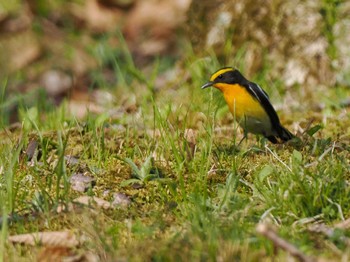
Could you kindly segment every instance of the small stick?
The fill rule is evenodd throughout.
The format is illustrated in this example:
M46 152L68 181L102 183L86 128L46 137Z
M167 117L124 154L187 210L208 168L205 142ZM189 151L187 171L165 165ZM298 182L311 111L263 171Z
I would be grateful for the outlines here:
M335 228L346 229L348 229L350 226L350 218L347 219L340 222L335 225Z
M292 173L293 173L292 169L277 156L267 145L265 145L265 149L271 153L273 157L274 157L283 165Z
M266 224L262 223L259 223L256 228L256 231L260 234L269 239L273 242L275 246L280 248L286 251L296 258L300 261L305 262L313 262L317 260L315 259L307 256L299 250L293 245L284 239L277 235L277 233Z

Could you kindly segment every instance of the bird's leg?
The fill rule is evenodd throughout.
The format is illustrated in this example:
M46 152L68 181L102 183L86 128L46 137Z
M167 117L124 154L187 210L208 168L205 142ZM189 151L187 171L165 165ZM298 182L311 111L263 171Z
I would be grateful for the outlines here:
M265 137L261 137L260 135L256 135L256 139L258 148L263 148L265 145L265 141L266 143Z
M240 141L237 146L239 147L243 141L244 140L248 138L248 132L246 130L242 130L244 131L244 135L242 139Z
M246 122L247 120L245 116L243 120L243 126L240 122L240 126L242 127L243 131L243 137L238 144L238 148L240 146L243 141L244 140L248 138L248 132L245 127L246 127Z

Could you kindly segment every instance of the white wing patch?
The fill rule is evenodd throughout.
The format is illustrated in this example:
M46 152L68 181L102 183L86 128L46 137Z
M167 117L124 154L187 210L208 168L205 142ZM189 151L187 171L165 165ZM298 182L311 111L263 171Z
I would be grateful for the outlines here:
M269 97L267 93L257 84L256 85L259 89L264 95L268 100L269 98Z
M248 85L248 86L250 90L254 95L257 100L261 102L261 99L260 101L259 97L255 91L251 86L250 82Z
M250 90L254 95L257 100L261 102L262 102L259 97L255 90L254 89L251 85L255 85L263 96L265 96L266 99L269 100L269 97L265 91L257 84L253 83L249 83L248 86Z

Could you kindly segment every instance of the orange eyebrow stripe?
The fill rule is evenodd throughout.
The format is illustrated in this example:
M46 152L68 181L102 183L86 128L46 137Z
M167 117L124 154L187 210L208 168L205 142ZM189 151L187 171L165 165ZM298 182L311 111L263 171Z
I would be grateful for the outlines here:
M216 72L211 76L210 81L214 81L220 74L223 74L229 71L233 71L235 69L231 68L225 68L221 69Z

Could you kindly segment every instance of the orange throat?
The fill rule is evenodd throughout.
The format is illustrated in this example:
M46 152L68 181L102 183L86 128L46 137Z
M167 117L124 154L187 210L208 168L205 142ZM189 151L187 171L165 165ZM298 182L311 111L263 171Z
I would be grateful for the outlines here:
M219 83L214 85L214 87L220 90L223 94L230 111L235 118L239 121L243 118L246 117L263 118L267 115L264 109L260 104L258 100L253 97L247 90L246 88L238 84L231 84Z

